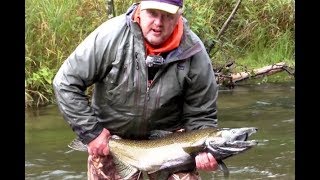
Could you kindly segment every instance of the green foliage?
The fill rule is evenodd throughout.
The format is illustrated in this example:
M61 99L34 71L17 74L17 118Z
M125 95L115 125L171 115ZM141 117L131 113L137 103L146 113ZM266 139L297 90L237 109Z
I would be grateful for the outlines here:
M228 1L218 0L213 0L209 1L201 0L196 1L192 0L185 0L185 15L188 19L191 27L199 36L204 42L207 47L213 42L215 42L215 48L209 53L214 65L224 64L234 59L238 63L243 63L252 67L257 67L283 61L287 62L291 65L294 64L294 0L276 0L272 1L262 0L256 0L242 1L240 6L224 34L218 40L217 36L223 24L228 18L236 4L237 0ZM259 55L264 54L264 56Z
M115 10L115 14L116 16L121 14L125 13L130 6L134 3L139 2L139 0L113 0L114 2Z
M26 106L45 105L54 101L51 82L54 75L60 66L66 58L81 41L95 28L101 23L106 20L104 0L26 0L26 21L25 42L26 54L25 73L26 71L25 92Z
M294 43L293 39L291 36L291 32L288 30L282 34L276 39L275 39L270 43L266 42L266 39L262 39L259 41L257 40L253 41L253 46L250 47L249 51L241 58L239 58L240 63L245 64L250 64L251 66L258 67L264 64L264 65L271 64L275 62L286 62L287 65L294 65L294 60L293 62L294 56Z
M26 97L27 103L26 105L35 103L37 106L42 105L49 103L50 100L46 97L48 94L52 95L52 79L54 75L54 72L47 67L43 67L36 72L33 72L26 80L25 84L28 85L28 89L26 89Z
M290 65L294 66L294 0L252 0L242 1L238 10L223 35L218 40L217 36L222 26L228 18L238 0L231 0L227 1L221 0L184 0L184 15L187 19L192 30L200 36L208 50L214 43L214 47L210 52L214 68L233 60L241 67L248 67L253 68L283 61ZM43 105L54 102L51 80L61 64L84 38L98 26L107 19L108 9L106 9L106 0L26 0L26 20L25 43L26 55L25 71L26 77L25 84L26 106ZM140 0L114 0L115 10L115 15L119 15L125 12L130 5Z

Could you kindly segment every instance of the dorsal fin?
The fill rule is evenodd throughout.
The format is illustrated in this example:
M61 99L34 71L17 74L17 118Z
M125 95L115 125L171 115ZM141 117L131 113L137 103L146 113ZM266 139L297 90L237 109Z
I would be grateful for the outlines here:
M201 151L205 148L204 147L203 145L197 145L199 146L195 146L183 147L183 149L184 151L189 154L193 154Z
M171 134L172 134L172 132L163 130L152 130L149 134L149 135L148 139L153 140L151 139L156 139L163 138Z

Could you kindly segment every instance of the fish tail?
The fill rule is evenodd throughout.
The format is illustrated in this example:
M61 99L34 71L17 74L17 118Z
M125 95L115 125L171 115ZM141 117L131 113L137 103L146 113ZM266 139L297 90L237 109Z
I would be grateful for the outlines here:
M68 147L74 150L81 151L87 151L87 146L80 141L80 140L76 138L77 139L74 139L69 145L68 143Z

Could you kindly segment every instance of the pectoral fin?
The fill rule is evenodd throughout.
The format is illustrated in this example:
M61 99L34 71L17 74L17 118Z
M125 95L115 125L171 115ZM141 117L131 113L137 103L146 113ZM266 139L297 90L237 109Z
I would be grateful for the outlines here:
M229 177L229 170L225 164L222 160L217 160L217 161L219 168L223 171L224 175L224 177Z
M121 178L125 179L129 179L135 174L139 171L138 169L130 165L124 163L117 158L113 156L113 160L115 164L117 171L121 177Z

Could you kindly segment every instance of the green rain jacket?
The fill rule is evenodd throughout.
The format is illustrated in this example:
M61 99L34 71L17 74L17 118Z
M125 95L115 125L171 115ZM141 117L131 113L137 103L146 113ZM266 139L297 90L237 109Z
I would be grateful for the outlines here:
M126 13L105 22L92 32L71 54L61 66L53 81L54 90L59 108L65 119L82 142L87 144L99 135L103 128L107 128L111 134L116 134L123 138L136 139L145 139L152 129L173 131L182 128L189 130L217 126L217 112L216 103L218 90L211 62L203 44L198 37L189 29L186 19L184 19L184 30L182 40L178 48L169 53L166 57L164 63L160 68L154 78L152 83L148 88L148 68L145 61L146 57L146 50L141 30L138 24L132 21L132 15L138 4L133 4ZM88 101L88 97L85 92L87 88L94 84L92 102Z

